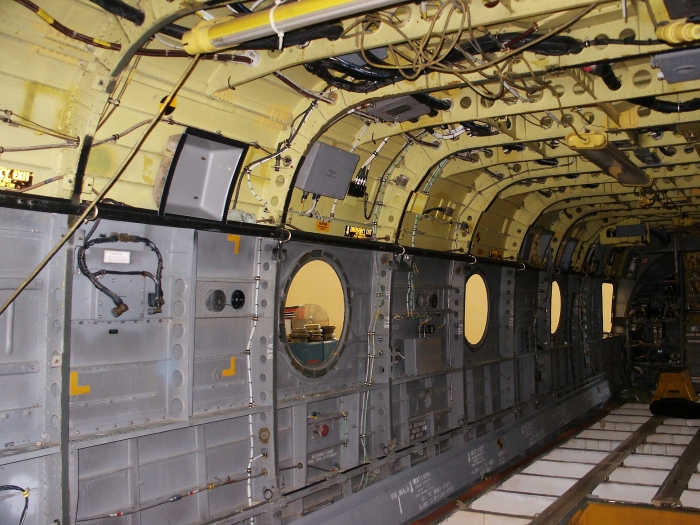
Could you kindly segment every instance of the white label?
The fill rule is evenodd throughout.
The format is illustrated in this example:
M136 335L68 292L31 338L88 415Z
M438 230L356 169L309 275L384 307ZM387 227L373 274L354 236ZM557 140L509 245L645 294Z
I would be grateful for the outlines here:
M104 263L119 264L130 264L130 257L131 253L130 251L114 250L104 249L103 261Z

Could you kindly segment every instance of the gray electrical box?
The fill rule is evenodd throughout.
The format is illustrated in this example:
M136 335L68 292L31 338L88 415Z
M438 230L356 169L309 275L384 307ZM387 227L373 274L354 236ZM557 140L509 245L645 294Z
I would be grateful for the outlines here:
M691 48L672 52L654 56L651 60L652 67L658 67L664 75L664 79L670 84L700 79L700 49L696 48Z
M365 111L369 114L382 120L388 122L402 122L415 119L421 116L429 114L432 110L429 106L420 102L411 96L403 96L390 99L382 100L377 102L372 106L366 108Z
M442 369L442 339L439 337L422 337L424 338L408 339L404 341L405 363L405 370L407 375L420 375L435 372Z
M342 200L346 195L351 180L359 160L359 156L329 145L317 141L313 146L304 160L296 179L295 187L303 191Z
M670 18L674 20L684 18L692 17L700 14L700 3L696 0L664 0L664 3Z
M238 174L241 162L248 148L246 144L195 128L187 128L180 139L165 183L160 208L160 214L171 214L220 221L224 220L230 200L234 182Z
M616 227L616 238L631 237L643 237L647 235L647 224L632 224L630 225L621 225Z

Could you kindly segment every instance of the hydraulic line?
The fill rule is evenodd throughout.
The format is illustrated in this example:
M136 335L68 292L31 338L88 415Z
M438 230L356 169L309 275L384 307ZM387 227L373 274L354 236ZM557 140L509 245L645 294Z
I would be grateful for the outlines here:
M74 222L61 239L39 264L10 296L0 308L0 315L10 306L19 295L38 275L66 243L96 208L98 204L113 187L130 164L151 132L160 121L168 107L180 89L197 65L201 57L197 55L190 63L185 71L172 90L165 99L158 112L124 160L116 172L93 201L88 204L83 212Z

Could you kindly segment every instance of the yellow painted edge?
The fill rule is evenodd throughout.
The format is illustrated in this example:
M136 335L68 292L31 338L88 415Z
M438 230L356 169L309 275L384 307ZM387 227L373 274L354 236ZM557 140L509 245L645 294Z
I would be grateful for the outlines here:
M234 356L230 358L230 368L222 370L222 377L226 377L235 376L236 372L236 357Z
M234 243L234 254L239 254L240 248L240 242L241 240L240 235L229 234L227 238L228 241Z
M90 393L91 389L90 385L79 385L78 371L72 371L70 374L70 396L74 396L88 394Z

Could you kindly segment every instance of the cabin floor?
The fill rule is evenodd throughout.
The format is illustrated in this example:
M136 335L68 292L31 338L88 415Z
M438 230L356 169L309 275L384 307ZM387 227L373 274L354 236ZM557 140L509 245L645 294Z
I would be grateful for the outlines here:
M570 525L667 523L700 524L700 475L697 471L700 452L700 420L653 416L645 404L628 403L613 410L592 425L469 503L442 520L440 525L557 525L565 523Z

